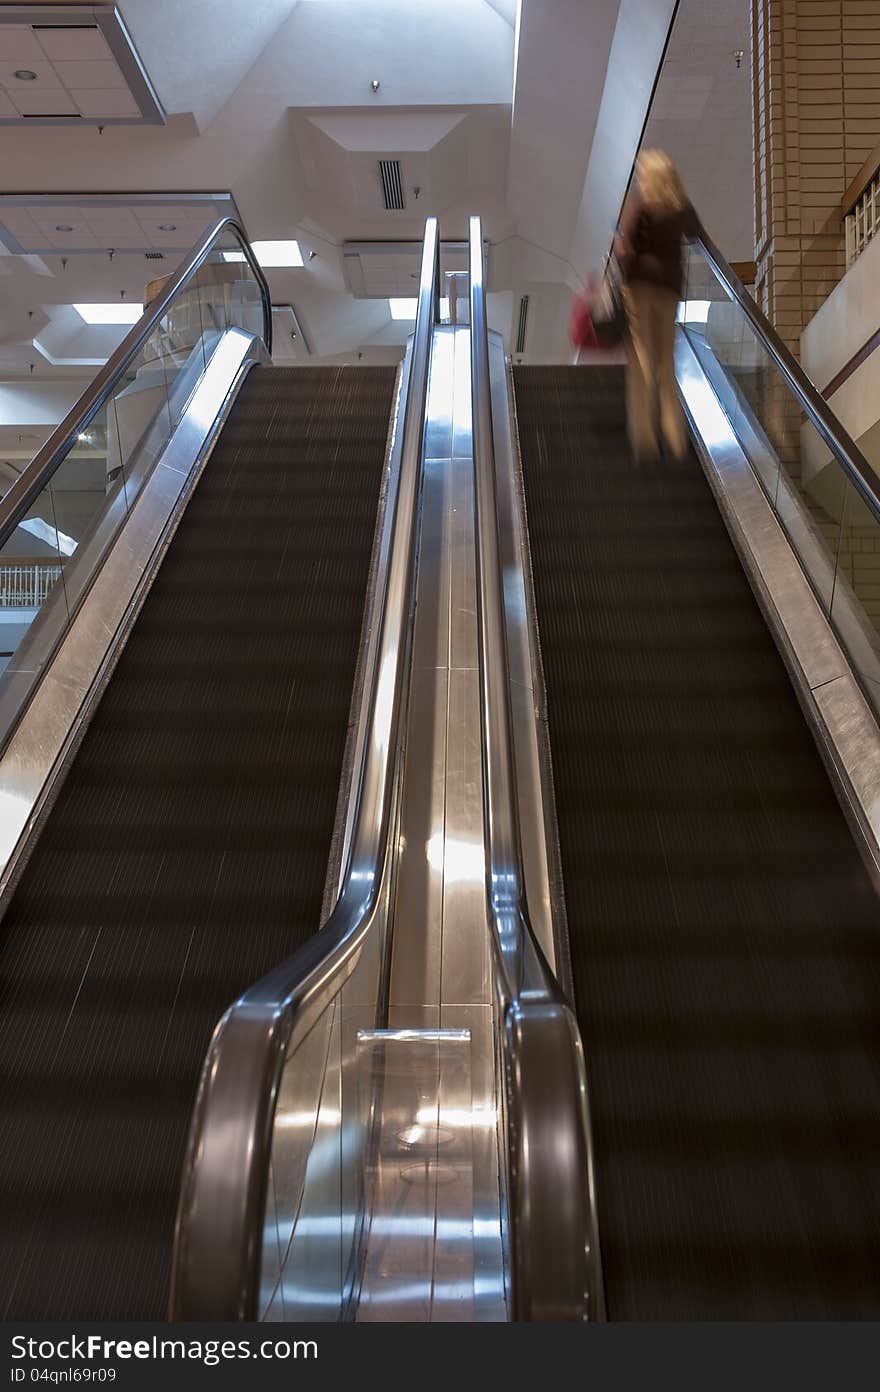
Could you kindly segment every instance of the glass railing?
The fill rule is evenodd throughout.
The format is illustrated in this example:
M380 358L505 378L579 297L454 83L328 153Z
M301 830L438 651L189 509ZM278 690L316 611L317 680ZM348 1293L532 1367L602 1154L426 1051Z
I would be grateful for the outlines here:
M749 296L714 245L695 242L688 251L683 301L678 312L681 327L829 620L836 631L874 708L880 713L880 479Z
M6 742L29 695L74 620L82 600L153 469L167 447L226 330L237 328L271 344L271 310L268 288L242 228L229 218L223 219L166 282L93 382L0 502L0 607L4 612L4 641L0 660L0 747Z

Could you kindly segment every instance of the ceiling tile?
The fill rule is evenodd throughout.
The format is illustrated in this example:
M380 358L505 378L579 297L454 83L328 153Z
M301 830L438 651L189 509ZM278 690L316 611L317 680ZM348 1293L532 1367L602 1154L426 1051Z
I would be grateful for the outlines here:
M125 78L115 61L109 59L104 61L56 61L53 66L63 84L70 89L110 89L127 87Z
M100 89L90 90L72 89L71 93L82 115L90 118L130 116L140 116L140 109L126 86L121 89Z
M145 249L145 242L143 236L135 229L121 229L109 230L102 228L95 228L94 233L96 239L104 249L125 250L133 249L138 250Z
M9 117L14 118L18 113L16 108L4 92L0 91L0 118Z
M135 215L142 224L153 222L157 223L171 221L196 221L202 218L206 220L215 216L216 209L212 203L178 205L171 203L156 202L137 206L133 210Z
M48 238L52 246L60 250L75 248L101 249L101 243L90 232L78 225L73 232L62 233L46 230Z
M20 91L28 92L41 87L57 87L61 84L50 63L44 60L24 63L16 60L1 60L0 65L0 82L13 96ZM15 77L15 72L23 68L36 74L36 79L24 80Z
M93 208L81 207L77 209L77 214L86 220L93 230L102 229L106 227L117 229L126 229L137 232L138 224L130 208L113 206L104 208L100 207Z
M37 84L30 84L35 90L24 92L18 89L11 95L16 106L23 115L66 116L76 116L79 111L68 93L62 87L37 87Z
M10 213L26 212L40 228L50 226L54 228L55 224L62 223L74 225L82 225L84 218L82 210L70 203L57 205L43 204L37 203L22 209L9 209Z
M16 66L21 66L23 60L33 60L40 61L44 56L43 51L32 32L30 26L0 23L0 60L16 60Z
M72 61L104 60L111 57L110 50L101 32L97 27L76 26L36 26L34 32L44 52L51 60Z
M2 214L3 224L14 234L19 241L28 236L37 233L38 227L27 208L19 206L4 206Z
M204 220L177 216L170 211L164 215L160 209L155 216L148 217L140 216L138 220L145 234L149 236L164 233L168 228L173 229L166 233L179 239L190 239L198 235L207 225L209 221L213 223L216 219L216 210L211 209Z

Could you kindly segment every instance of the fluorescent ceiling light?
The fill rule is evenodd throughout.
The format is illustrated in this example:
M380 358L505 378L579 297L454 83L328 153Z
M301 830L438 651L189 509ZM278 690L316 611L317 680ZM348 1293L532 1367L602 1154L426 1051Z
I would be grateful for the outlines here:
M72 306L87 324L125 324L132 325L138 322L143 313L143 306L135 303L114 302L116 303L77 303Z
M389 306L392 320L415 320L418 302L417 298L389 298ZM442 298L440 302L440 319L449 319L449 298Z
M294 240L271 240L267 241L255 241L251 245L258 262L262 268L295 267L303 267L303 261L298 242ZM222 255L225 262L242 262L246 259L242 250L223 250Z

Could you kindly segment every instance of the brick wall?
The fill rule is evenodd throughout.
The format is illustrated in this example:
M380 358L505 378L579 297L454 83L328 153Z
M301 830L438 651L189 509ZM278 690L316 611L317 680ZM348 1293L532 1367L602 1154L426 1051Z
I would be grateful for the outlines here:
M752 0L756 209L756 299L794 353L798 353L800 332L844 273L845 242L840 210L841 197L880 138L880 0Z
M799 355L800 333L845 272L845 236L840 207L843 195L880 139L880 0L751 0L753 60L756 239L755 298L794 355ZM767 367L744 384L757 413L836 561L875 623L880 623L880 539L876 526L857 517L850 508L828 502L829 488L817 489L801 480L801 429L810 429L775 371Z

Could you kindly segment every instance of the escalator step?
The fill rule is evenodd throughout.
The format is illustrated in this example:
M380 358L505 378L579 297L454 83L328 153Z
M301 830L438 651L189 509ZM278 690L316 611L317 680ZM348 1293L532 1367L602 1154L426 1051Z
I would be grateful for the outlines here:
M395 379L394 368L256 368L250 373L196 490L0 928L0 1082L5 1106L0 1144L0 1185L13 1210L0 1250L6 1319L161 1319L165 1316L174 1220L185 1140L199 1071L217 1018L242 990L300 945L318 926L341 771Z
M559 836L577 1005L592 1093L600 1230L609 1314L612 1319L877 1319L880 1311L880 942L877 899L697 459L637 469L626 446L622 370L614 368L516 367L514 377L538 621L546 684Z

